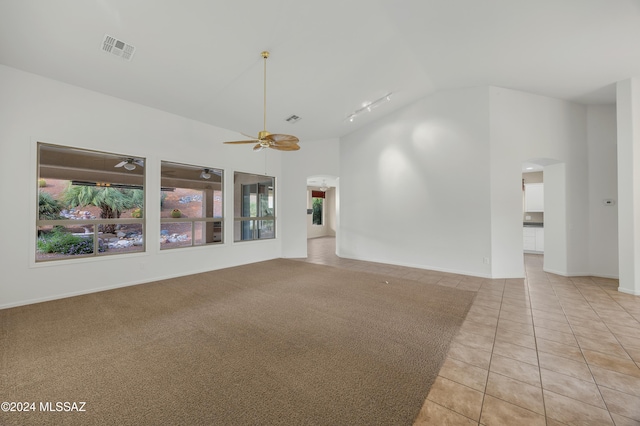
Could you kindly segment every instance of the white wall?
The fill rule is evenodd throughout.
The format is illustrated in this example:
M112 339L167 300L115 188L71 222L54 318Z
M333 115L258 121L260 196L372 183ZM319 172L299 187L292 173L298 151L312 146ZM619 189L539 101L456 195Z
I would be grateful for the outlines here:
M583 275L589 273L588 256L588 211L587 112L585 106L565 101L492 86L491 91L491 130L492 242L495 277L509 276L516 273L515 266L522 263L521 164L532 159L541 159L550 164L565 163L564 190L567 204L561 208L547 201L552 182L545 170L545 271L549 262L554 264L553 272L564 275ZM566 241L566 260L554 259L554 247L564 246ZM550 222L555 224L553 233L547 226Z
M236 133L128 102L9 68L0 65L0 181L5 219L0 225L0 234L3 238L0 256L3 278L0 284L0 308L187 274L280 257L282 238L265 241L233 243L231 223L233 219L232 185L234 170L276 176L276 190L285 195L289 185L281 179L282 153L271 150L255 153L248 147L223 145L222 141L238 139ZM145 253L102 257L98 259L77 259L36 264L34 258L37 189L36 180L36 145L38 141L146 158L146 179L147 233ZM159 214L152 206L160 206L160 160L167 160L197 165L203 164L223 168L225 172L225 245L159 251L159 231ZM280 233L286 236L288 212L283 211L277 226ZM305 183L302 179L300 216L304 227L304 205ZM290 202L283 195L280 207L286 209Z
M545 271L561 275L567 275L568 255L568 235L566 231L567 213L566 163L559 163L545 167L544 176L546 182L544 195L545 207L552 214L545 214L545 222L544 226L545 238L545 244L544 267Z
M338 224L337 219L337 208L338 186L329 188L327 196L329 200L329 205L326 211L326 216L328 229L327 230L327 235L335 237L337 233ZM339 179L336 179L336 185L339 185Z
M640 113L640 77L635 77L617 83L616 92L617 106L617 157L618 179L618 227L619 249L619 291L635 295L640 295L640 166L640 126L637 118Z
M489 277L491 265L483 261L491 256L490 231L489 102L488 87L441 92L411 105L341 139L340 196L340 225L337 238L337 253L344 257Z
M618 204L606 205L603 200L617 200L617 164L616 109L615 105L588 106L588 124L589 192L589 259L590 275L613 278L618 278Z
M339 139L329 139L317 141L300 141L301 150L287 153L293 155L286 155L282 157L283 175L281 185L283 197L280 219L286 224L281 233L283 244L282 256L289 258L302 258L307 256L307 180L308 176L322 175L339 176Z
M545 222L551 219L551 232L545 232L545 263L548 256L554 272L566 275L581 275L589 273L589 180L587 132L587 108L583 105L502 88L488 87L441 92L420 101L342 139L341 160L340 234L337 241L340 256L497 278L524 276L522 238L522 162L534 159L559 166L557 187L550 190L550 194L562 194L563 204L545 205Z

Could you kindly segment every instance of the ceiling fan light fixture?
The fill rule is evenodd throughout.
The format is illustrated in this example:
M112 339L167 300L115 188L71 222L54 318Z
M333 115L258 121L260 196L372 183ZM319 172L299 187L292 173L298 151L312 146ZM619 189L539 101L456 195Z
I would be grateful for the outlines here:
M120 162L113 167L117 168L124 167L126 171L130 171L135 170L137 166L144 167L144 159L136 158L128 157L130 158L125 158Z
M204 168L200 175L200 178L205 179L210 179L211 177L210 171L208 168Z
M322 192L326 192L329 188L327 184L325 179L323 179L322 184L320 187L320 189Z

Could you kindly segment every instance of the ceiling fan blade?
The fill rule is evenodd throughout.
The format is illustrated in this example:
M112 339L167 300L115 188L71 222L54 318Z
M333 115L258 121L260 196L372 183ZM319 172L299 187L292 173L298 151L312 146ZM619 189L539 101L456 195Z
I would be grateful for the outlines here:
M252 139L254 140L235 141L232 141L224 142L224 144L244 144L255 143L259 140L255 139Z
M142 167L144 167L144 160L140 159L136 159L132 162Z
M270 145L270 148L277 150L284 151L295 151L300 149L300 146L296 144L286 144L284 145Z
M125 165L126 163L127 165L127 161L125 160L123 161L122 161L114 166L114 167L118 168L116 167L121 167Z
M253 147L253 151L260 151L265 148L262 146L263 145L259 143L257 144Z
M295 144L299 142L298 138L292 135L282 134L270 134L266 136L263 139L271 141L277 144Z

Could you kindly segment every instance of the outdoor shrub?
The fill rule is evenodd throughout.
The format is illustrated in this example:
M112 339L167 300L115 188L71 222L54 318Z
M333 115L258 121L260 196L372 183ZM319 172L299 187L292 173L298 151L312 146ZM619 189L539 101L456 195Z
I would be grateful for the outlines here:
M65 254L72 255L89 254L93 253L93 239L89 239L81 238L81 241L78 242L69 246ZM102 244L99 244L98 252L103 252L106 250Z
M63 231L56 227L49 233L43 233L38 239L38 250L45 253L66 253L69 247L80 242L82 238Z
M93 239L81 237L64 231L59 227L55 227L51 232L42 234L38 237L37 246L39 251L45 253L59 253L72 255L93 253ZM104 246L99 245L99 252L104 252L105 250Z
M142 212L141 208L136 208L131 212L131 216L134 218L141 218L142 216Z
M48 186L47 185L47 184L46 180L41 178L41 179L38 180L38 185L40 188Z
M180 218L182 215L181 211L178 209L173 209L171 213L171 217L174 218Z

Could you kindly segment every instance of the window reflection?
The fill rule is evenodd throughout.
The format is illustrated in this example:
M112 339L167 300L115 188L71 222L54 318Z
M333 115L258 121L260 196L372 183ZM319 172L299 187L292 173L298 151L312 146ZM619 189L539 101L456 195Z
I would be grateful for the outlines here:
M275 238L275 178L267 176L236 172L234 176L234 241L243 241Z
M160 239L161 249L168 249L213 244L223 242L223 171L212 167L196 166L162 161L161 166L161 231Z
M138 252L144 251L144 174L145 158L47 144L38 142L38 214L36 223L37 235L35 255L37 262L72 258Z

